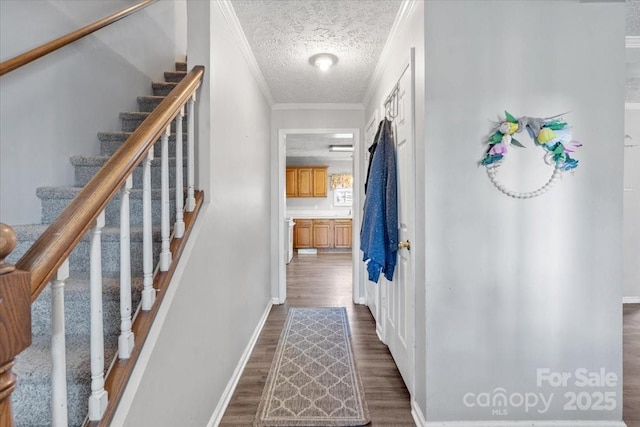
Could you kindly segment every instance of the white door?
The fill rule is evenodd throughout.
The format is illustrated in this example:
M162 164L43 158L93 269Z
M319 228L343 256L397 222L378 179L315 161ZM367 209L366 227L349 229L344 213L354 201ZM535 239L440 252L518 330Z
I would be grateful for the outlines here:
M381 329L382 324L379 312L379 288L377 284L367 280L365 286L365 300L376 322L376 327L379 337L383 336ZM376 111L369 120L365 129L364 138L364 153L365 165L369 165L371 160L369 150L370 146L374 143L374 140L379 124L378 112Z
M385 315L384 333L386 342L409 391L413 393L414 361L414 311L415 307L414 260L410 247L405 247L398 250L397 265L392 282L383 281L383 300ZM400 77L397 95L397 115L393 120L395 135L397 163L399 242L415 242L414 225L415 188L414 145L414 96L413 73L413 50L412 58Z

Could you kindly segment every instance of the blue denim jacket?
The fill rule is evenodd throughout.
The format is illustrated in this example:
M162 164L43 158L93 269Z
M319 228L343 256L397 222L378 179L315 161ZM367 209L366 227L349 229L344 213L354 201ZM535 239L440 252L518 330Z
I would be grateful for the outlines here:
M370 165L369 172L360 238L360 247L363 252L363 260L368 262L367 267L369 280L377 283L381 271L388 280L392 280L395 267L398 247L398 220L396 158L395 147L391 122L385 118L380 124L376 146Z

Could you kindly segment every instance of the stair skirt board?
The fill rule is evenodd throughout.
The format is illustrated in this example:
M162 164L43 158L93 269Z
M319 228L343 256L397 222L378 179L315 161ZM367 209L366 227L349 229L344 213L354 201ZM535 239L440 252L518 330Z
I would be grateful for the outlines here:
M141 112L120 112L121 132L102 132L98 134L101 156L72 156L71 160L75 173L76 187L43 187L36 190L42 206L42 224L14 227L19 243L6 261L16 263L28 249L56 218L115 151L120 147L150 113L186 74L186 63L177 62L175 72L165 72L168 82L151 82L154 96L142 96L137 98ZM69 426L81 426L87 416L89 395L91 390L90 353L89 239L88 232L70 254L70 276L65 285L65 322L67 373L68 416ZM32 345L16 357L15 372L19 380L12 398L16 426L31 427L51 424L51 288L49 284L32 305ZM106 208L106 226L102 230L103 310L105 338L105 371L115 357L120 327L120 289L119 285L120 247L120 196L116 195ZM133 174L134 187L130 194L131 228L132 308L138 307L142 286L143 241L142 236L142 167L137 167ZM161 245L160 220L160 143L153 146L156 157L151 163L152 184L158 188L152 189L153 249L154 265L158 262ZM174 121L171 126L174 133L169 138L170 187L175 187L175 154L176 138ZM169 190L171 225L175 220L175 188ZM183 133L184 178L186 174L187 135ZM193 246L193 240L188 240L185 249ZM183 122L183 132L187 129L187 117ZM178 264L184 270L185 257ZM179 277L174 276L174 285L178 285ZM173 294L176 290L170 288L167 292ZM193 231L199 224L197 218ZM158 329L162 324L151 327Z
M129 411L133 402L156 344L174 298L182 283L182 277L186 269L187 264L194 247L196 238L187 240L181 257L177 265L173 276L169 285L166 289L164 297L149 331L132 372L125 387L117 407L109 425L118 426L124 425ZM191 234L195 236L199 235L209 204L203 204L192 228Z

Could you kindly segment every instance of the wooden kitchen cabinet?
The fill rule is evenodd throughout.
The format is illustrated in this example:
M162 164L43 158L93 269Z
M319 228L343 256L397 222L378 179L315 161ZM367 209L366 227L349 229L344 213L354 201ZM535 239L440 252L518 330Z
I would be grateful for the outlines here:
M335 220L334 225L334 247L344 249L352 247L352 222L349 218L345 220Z
M313 180L313 168L298 168L297 173L297 186L298 192L296 197L312 197L314 185Z
M286 168L286 197L327 197L327 166L290 166Z
M307 219L295 219L294 232L294 249L301 248L313 248L313 238L312 234L313 226L313 220Z
M323 220L313 219L313 247L325 249L333 247L333 220Z
M327 167L321 168L313 168L313 197L327 197Z
M289 168L289 166L286 170L286 197L297 197L298 192L297 181L297 168Z
M327 250L336 249L352 249L352 219L295 219L294 232L294 249L299 249L314 248Z

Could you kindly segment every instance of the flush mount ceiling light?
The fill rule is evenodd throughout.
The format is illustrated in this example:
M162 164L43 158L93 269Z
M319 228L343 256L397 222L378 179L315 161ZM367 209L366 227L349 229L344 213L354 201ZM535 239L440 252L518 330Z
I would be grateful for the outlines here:
M329 147L329 151L334 152L352 152L353 150L353 146L351 145L330 145Z
M328 53L321 53L312 56L309 58L309 62L323 71L327 71L331 66L335 65L338 61L338 56Z

